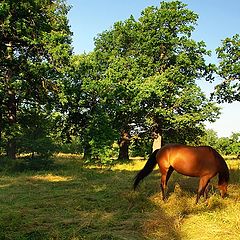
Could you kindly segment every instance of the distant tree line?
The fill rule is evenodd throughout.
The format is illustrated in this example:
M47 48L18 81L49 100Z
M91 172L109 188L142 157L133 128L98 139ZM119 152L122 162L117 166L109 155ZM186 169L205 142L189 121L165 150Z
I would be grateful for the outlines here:
M221 154L226 155L234 155L239 158L240 156L240 133L232 133L230 137L218 137L216 132L213 130L208 130L210 129L206 130L205 135L201 137L200 142L202 144L211 146L219 151Z
M71 33L67 17L69 8L64 0L29 1L3 0L0 4L0 140L1 154L13 159L20 154L26 153L35 156L47 157L56 151L82 152L87 160L107 161L113 158L128 159L130 155L144 155L151 152L152 134L159 134L163 140L163 144L171 142L198 144L205 131L204 121L214 122L220 116L220 110L215 101L240 101L239 69L240 37L236 35L222 41L222 45L216 50L220 62L218 66L206 63L205 57L211 55L203 41L198 42L191 38L199 17L181 1L161 2L159 7L148 7L142 11L138 20L131 16L127 20L117 22L109 29L95 37L95 48L89 54L73 55L71 43ZM216 86L215 91L209 100L196 83L197 79L213 81L216 74L222 78L222 83Z

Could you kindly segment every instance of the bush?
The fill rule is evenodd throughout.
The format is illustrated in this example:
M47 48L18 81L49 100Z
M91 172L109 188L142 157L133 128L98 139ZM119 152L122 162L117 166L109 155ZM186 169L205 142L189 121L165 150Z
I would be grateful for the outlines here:
M77 139L73 139L71 143L66 143L58 144L57 151L59 152L66 153L70 153L79 154L83 152L83 150L82 143Z
M18 152L21 153L31 153L33 157L34 156L36 155L41 157L46 158L50 157L54 152L56 149L56 147L50 137L46 136L44 136L37 138L33 138L25 136L22 136L22 137L18 139Z
M117 155L117 150L115 146L113 145L112 147L108 147L96 148L92 148L91 154L91 158L89 158L85 159L85 163L90 163L102 165L112 165L115 163L115 159Z
M39 156L37 157L31 158L33 157L23 157L21 158L13 159L6 157L1 157L0 160L0 171L3 172L17 172L30 171L34 171L49 170L53 169L54 163L53 159L51 158L43 158Z

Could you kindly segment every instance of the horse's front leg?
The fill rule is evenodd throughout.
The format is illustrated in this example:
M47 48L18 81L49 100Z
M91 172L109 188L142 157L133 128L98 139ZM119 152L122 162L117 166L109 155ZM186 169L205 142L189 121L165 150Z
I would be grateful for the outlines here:
M204 197L205 201L208 199L209 187L209 180L207 184L208 185L206 185L204 193Z
M211 179L207 176L203 176L205 177L201 177L199 181L199 186L197 194L196 203L197 204L201 195L205 195L206 197L207 191L206 193L206 188L210 180Z

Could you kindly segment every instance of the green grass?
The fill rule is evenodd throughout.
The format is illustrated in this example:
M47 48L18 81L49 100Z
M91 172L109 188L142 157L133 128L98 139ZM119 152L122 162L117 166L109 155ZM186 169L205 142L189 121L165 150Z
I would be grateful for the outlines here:
M188 178L175 174L170 178L168 190L168 198L166 202L162 202L159 187L160 177L157 170L147 177L136 192L132 191L132 182L135 175L144 165L146 161L133 160L129 163L116 165L112 168L83 165L81 158L73 155L56 155L55 165L49 171L0 172L0 239L70 239L74 240L81 239L107 240L114 239L128 239L132 240L149 239L232 239L239 239L240 223L240 163L236 160L229 160L228 163L231 169L231 182L229 188L229 196L225 199L220 198L216 189L212 187L207 205L202 199L199 204L195 206L195 194L198 182L196 178Z

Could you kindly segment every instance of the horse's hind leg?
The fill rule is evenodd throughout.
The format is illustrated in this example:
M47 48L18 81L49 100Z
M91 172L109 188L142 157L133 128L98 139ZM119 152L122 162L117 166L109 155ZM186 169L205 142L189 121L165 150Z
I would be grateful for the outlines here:
M174 170L171 166L170 166L168 170L166 172L162 173L161 179L161 183L162 197L164 201L166 197L166 193L167 183L171 175Z
M196 204L198 203L199 199L201 196L202 195L207 194L206 189L207 186L210 180L211 179L207 176L202 177L200 178L198 191L197 193Z
M165 197L166 193L166 184L167 174L166 173L162 173L161 178L161 185L162 195L162 199L165 200L165 199L166 195Z

